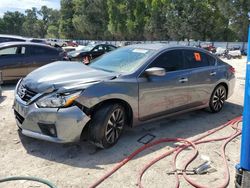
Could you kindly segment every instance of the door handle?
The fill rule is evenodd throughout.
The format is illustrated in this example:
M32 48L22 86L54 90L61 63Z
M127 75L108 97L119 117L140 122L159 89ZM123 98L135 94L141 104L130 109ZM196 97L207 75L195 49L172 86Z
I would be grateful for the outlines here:
M181 83L183 83L188 82L188 78L182 78L178 81Z
M216 72L212 72L211 71L210 76L215 76L216 74Z

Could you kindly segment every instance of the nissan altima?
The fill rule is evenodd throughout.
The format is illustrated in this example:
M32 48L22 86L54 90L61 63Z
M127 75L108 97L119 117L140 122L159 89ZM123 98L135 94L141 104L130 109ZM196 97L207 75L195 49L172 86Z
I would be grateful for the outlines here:
M121 136L125 126L135 126L143 123L152 120L193 110L206 108L213 112L221 111L225 102L233 93L235 82L235 72L234 68L208 52L199 48L179 46L171 46L160 44L140 44L120 48L95 60L88 67L80 62L67 62L60 61L49 64L37 69L19 81L16 87L13 107L17 125L24 135L35 138L59 143L76 142L84 135L91 142L99 147L106 148L113 146Z

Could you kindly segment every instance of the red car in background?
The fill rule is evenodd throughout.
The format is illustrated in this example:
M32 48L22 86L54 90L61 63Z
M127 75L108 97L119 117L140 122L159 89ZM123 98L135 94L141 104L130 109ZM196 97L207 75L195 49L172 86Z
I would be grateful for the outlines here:
M78 43L75 41L65 41L67 44L67 46L78 47Z

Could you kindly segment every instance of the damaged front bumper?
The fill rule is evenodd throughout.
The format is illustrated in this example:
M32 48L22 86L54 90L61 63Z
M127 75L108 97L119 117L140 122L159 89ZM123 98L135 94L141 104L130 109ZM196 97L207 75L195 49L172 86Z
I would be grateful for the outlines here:
M40 108L34 103L27 105L21 99L16 93L13 107L17 124L21 131L24 135L38 139L59 143L66 143L79 141L81 136L82 131L85 126L90 119L83 111L76 106L72 106L67 108Z

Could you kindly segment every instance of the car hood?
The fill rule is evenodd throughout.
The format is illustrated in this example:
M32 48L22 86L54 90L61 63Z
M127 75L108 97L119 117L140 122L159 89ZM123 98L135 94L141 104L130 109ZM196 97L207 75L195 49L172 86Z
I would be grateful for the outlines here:
M44 93L44 92L48 93L57 90L61 91L68 90L83 89L95 83L106 80L110 80L115 78L119 75L116 73L112 73L100 70L95 69L85 65L80 62L59 61L41 67L37 69L29 74L23 79L22 84L29 88L31 90L38 93Z

